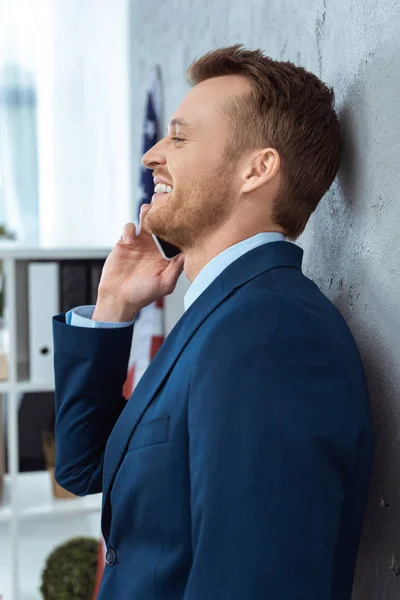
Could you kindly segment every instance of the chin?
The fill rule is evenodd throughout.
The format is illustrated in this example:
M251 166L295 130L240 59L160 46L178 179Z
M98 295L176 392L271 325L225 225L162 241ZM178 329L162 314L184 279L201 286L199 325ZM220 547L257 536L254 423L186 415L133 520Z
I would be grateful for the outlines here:
M152 207L147 214L145 220L143 224L145 230L149 233L160 237L166 241L168 241L167 237L168 233L165 229L164 223L168 220L164 218L162 214L160 216L156 208Z

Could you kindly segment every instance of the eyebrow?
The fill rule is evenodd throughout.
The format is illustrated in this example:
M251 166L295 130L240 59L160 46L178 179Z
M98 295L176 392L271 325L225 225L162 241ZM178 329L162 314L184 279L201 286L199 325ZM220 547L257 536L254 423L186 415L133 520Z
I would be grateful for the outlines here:
M174 126L179 125L182 127L190 129L190 127L188 123L183 119L179 119L175 118L169 122L169 127L173 127Z

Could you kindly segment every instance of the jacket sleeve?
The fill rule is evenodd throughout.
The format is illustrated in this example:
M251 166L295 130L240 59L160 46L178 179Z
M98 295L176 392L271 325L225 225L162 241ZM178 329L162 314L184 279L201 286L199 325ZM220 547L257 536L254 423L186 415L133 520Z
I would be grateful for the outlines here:
M111 329L76 327L65 324L65 315L61 314L53 318L55 391L56 420L55 424L56 454L55 477L59 484L70 491L81 496L102 491L103 456L108 438L126 403L122 393L124 383L126 379L133 332L133 326Z
M325 361L330 364L329 355L314 356L305 345L306 340L297 338L293 323L277 308L262 316L256 309L252 317L248 308L228 315L206 336L199 351L190 387L188 416L192 525L193 562L183 600L292 600L296 599L319 600L330 597L332 555L337 534L344 484L351 468L353 447L337 415L341 409L336 386L325 363L326 378L321 368Z

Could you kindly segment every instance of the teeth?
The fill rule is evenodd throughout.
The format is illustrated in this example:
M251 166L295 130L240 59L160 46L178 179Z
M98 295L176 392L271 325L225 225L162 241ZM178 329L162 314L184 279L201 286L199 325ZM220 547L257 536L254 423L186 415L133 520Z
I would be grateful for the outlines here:
M171 186L164 184L158 183L155 187L154 189L155 193L163 192L164 193L171 193L173 190L172 186Z

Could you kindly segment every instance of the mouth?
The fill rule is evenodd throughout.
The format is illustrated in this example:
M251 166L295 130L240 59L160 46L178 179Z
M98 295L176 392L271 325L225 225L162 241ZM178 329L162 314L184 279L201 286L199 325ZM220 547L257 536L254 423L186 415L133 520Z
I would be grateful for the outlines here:
M163 197L165 198L170 195L173 191L173 187L169 185L162 183L158 183L155 185L154 192L155 192L152 198L152 200Z

